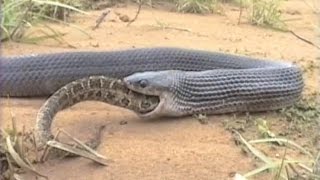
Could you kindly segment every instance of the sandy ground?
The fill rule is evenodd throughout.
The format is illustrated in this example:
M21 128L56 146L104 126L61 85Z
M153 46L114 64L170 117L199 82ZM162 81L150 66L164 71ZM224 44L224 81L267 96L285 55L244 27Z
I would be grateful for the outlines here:
M149 121L140 119L130 111L101 103L91 102L84 102L59 113L52 129L62 128L80 139L85 139L92 136L95 128L101 125L106 125L106 129L103 134L102 142L97 151L113 161L106 167L97 166L90 161L80 158L60 160L51 160L35 167L52 179L230 179L235 172L244 173L256 168L257 162L251 157L243 153L239 147L235 145L231 133L224 128L223 121L232 118L232 115L214 116L209 116L209 124L205 125L201 124L192 117ZM84 29L90 34L91 38L72 28L62 27L56 24L49 25L69 34L63 38L69 43L76 47L76 49L69 48L65 45L60 45L53 41L47 41L39 45L32 45L12 43L3 44L2 51L3 55L18 55L36 53L89 50L97 51L144 47L167 46L229 52L264 58L277 59L283 59L295 62L305 69L316 63L316 55L317 49L299 40L291 34L248 25L243 17L244 24L237 25L237 19L239 11L235 7L225 6L225 15L201 15L181 14L145 7L140 14L138 20L128 27L112 13L98 29L91 30L102 11L92 11L89 16L77 15L72 18L75 24ZM283 8L285 17L290 28L307 39L315 41L316 16L304 1L293 0L286 2ZM37 112L45 99L11 99L9 106L7 100L1 98L2 112L1 127L8 127L10 123L10 112L13 113L20 127L33 128ZM306 70L305 74L307 94L313 92L318 86L316 79L316 71ZM112 10L133 17L136 10L134 6L117 7ZM262 115L267 119L273 119L275 115L266 113ZM270 179L271 175L265 174L256 179ZM25 179L35 179L31 175L26 174ZM128 121L126 125L120 125L120 121ZM185 30L179 30L167 27L181 28ZM159 24L163 25L162 29Z

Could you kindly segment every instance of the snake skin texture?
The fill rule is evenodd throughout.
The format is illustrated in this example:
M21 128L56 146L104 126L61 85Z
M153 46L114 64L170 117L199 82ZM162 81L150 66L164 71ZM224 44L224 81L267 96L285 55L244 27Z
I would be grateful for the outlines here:
M90 76L101 75L116 78L122 78L137 72L169 70L198 71L221 69L243 69L244 72L249 69L258 68L266 68L271 67L279 69L286 67L290 69L295 67L278 61L276 62L267 61L245 57L221 53L196 50L176 48L160 48L147 48L124 50L101 52L69 52L23 56L1 57L1 69L0 74L1 96L22 97L49 96L66 84L75 80ZM297 82L301 79L295 79Z
M120 106L137 111L141 110L141 99L149 102L151 106L140 116L150 118L162 116L179 116L204 113L209 114L214 114L243 111L263 111L279 109L291 105L300 98L304 85L300 69L295 65L278 61L265 60L214 52L176 48L143 48L139 49L99 52L72 52L32 55L26 56L0 57L1 69L0 74L1 96L22 97L48 96L54 94L41 108L38 115L38 130L44 139L48 139L50 135L50 128L53 117L59 111L76 103L87 100L97 100ZM117 97L125 96L134 106L119 103L119 99L105 99L101 97L106 92L120 93ZM101 86L109 81L117 82L119 86ZM156 96L160 97L160 102L148 99L149 96ZM128 94L122 92L129 92L128 88L136 93L132 96L127 96ZM111 80L112 78L125 80L120 82ZM91 76L98 77L93 79L87 78Z
M121 80L116 79L103 76L92 76L84 78L69 83L61 88L50 97L42 106L39 111L37 115L36 126L35 130L36 134L37 142L39 146L43 145L49 140L53 138L51 131L51 125L53 121L55 115L60 111L68 107L70 107L80 102L87 101L98 101L125 108L133 111L139 114L147 113L155 109L159 102L159 98L156 96L149 96L137 93L127 88Z
M153 111L142 115L145 117L154 118L161 116L182 116L196 114L217 114L237 112L254 112L280 109L284 107L289 106L296 102L300 98L303 87L302 77L298 68L290 67L284 67L280 68L260 68L244 70L213 70L197 72L175 71L163 71L136 73L123 79L127 87L134 91L149 95L155 95L160 97L160 102L158 107Z
M72 52L1 58L2 69L0 73L1 95L20 96L47 96L53 93L66 84L78 79L90 76L101 75L116 78L125 78L129 76L133 79L132 84L139 84L137 80L146 78L150 81L150 85L155 88L152 92L148 92L136 85L126 84L131 89L138 92L153 95L154 91L161 91L159 106L153 111L144 115L148 117L155 117L159 115L178 116L196 113L205 113L209 114L239 111L259 111L272 110L291 105L299 99L304 86L301 71L297 66L279 61L264 60L222 53L176 48L142 48L140 49L124 50L104 52Z

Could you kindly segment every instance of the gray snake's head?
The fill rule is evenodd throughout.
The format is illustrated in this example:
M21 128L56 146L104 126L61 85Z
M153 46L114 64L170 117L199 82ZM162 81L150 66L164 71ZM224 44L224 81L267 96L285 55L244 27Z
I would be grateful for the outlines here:
M176 71L172 70L167 70L169 71L151 71L135 73L131 75L124 78L123 80L126 86L133 91L147 95L159 96L160 100L160 102L158 106L152 111L148 113L141 115L140 116L144 118L155 118L166 115L168 113L167 109L169 108L168 105L168 99L172 93L171 92L170 90L173 85Z

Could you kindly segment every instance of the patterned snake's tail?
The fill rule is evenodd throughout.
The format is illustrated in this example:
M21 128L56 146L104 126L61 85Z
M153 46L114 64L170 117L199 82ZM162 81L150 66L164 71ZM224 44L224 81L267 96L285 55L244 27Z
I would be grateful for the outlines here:
M155 109L159 102L159 98L155 96L148 96L137 93L130 90L125 87L122 81L115 79L103 76L92 76L87 78L83 78L72 82L66 85L60 89L49 98L42 106L39 111L37 115L36 125L37 141L40 147L46 143L49 140L53 138L51 132L51 125L54 117L59 111L83 101L87 101L91 100L104 102L113 105L125 108L141 114L146 113Z

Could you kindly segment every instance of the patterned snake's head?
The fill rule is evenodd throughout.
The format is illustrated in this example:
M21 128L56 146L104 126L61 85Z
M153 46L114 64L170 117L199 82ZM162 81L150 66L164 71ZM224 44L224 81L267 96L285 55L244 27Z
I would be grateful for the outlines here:
M157 107L151 112L139 116L145 118L157 118L163 116L171 115L172 113L170 106L172 103L172 95L171 88L174 84L175 76L176 71L172 70L167 71L152 71L136 73L124 78L123 80L126 86L133 91L147 95L158 96L160 101Z

